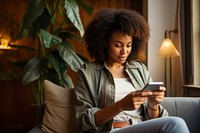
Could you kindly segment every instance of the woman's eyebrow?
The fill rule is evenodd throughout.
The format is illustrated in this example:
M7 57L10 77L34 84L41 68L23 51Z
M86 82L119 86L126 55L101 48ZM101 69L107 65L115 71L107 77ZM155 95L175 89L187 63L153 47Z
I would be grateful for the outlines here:
M116 42L124 44L123 42L119 40L115 40L114 42ZM132 41L131 41L126 44L128 44L132 43Z

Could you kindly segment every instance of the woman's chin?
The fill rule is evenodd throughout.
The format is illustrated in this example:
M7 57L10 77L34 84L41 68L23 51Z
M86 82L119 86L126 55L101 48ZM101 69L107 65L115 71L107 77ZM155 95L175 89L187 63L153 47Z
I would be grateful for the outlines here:
M122 60L118 61L118 63L123 64L127 61L125 60Z

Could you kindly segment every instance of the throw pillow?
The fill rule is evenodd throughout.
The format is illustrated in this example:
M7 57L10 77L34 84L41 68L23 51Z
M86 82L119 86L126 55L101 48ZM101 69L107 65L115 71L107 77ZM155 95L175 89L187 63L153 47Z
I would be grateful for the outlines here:
M41 128L44 132L51 133L71 133L75 132L75 117L74 102L74 98L75 94L74 93L74 89L72 89L64 88L53 83L47 80L45 80L44 83L44 88L45 102L46 106L42 123Z

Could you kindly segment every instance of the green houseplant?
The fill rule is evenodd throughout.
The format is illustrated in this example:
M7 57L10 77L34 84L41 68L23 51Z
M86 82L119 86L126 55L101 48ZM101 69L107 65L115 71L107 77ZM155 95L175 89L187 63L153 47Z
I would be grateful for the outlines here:
M91 6L87 3L83 2L83 0L30 0L29 4L22 21L19 34L17 38L22 39L30 36L38 40L39 44L38 52L38 56L31 59L27 63L24 68L23 75L23 84L28 85L29 83L31 92L30 92L33 103L39 105L44 102L43 91L43 80L47 79L61 86L69 88L74 88L73 83L70 77L66 72L70 69L76 72L80 67L83 63L83 59L76 53L74 48L70 40L80 40L84 32L84 29L80 18L79 11L79 7L82 7L86 12L90 14L93 10Z

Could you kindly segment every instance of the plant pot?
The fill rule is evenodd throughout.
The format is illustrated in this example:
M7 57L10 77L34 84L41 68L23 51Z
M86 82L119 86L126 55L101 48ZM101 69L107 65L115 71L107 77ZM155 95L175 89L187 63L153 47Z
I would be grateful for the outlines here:
M32 115L33 117L33 121L34 127L35 125L40 126L42 122L45 109L45 103L44 102L39 105L33 104L31 104Z

